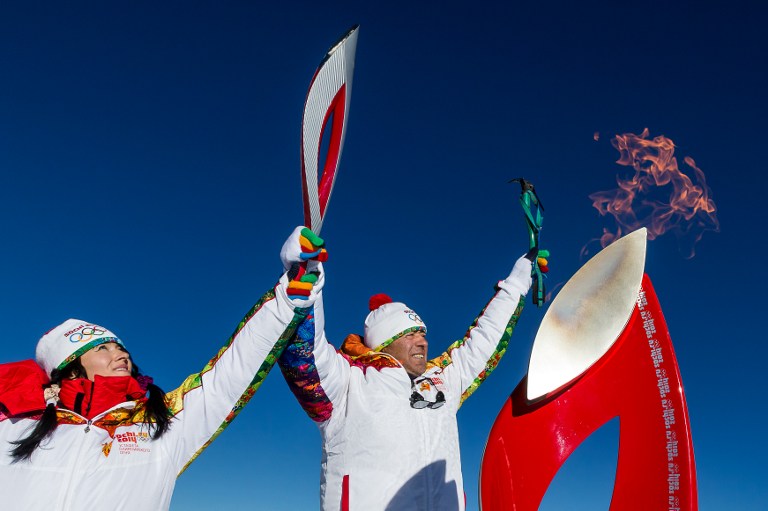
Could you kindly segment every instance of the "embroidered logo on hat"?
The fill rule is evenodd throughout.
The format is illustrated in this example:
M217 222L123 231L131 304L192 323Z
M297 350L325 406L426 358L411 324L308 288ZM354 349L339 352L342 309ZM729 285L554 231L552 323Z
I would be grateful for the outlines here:
M403 313L407 314L409 319L414 322L420 324L424 324L420 317L415 312L415 311L408 309L406 309Z
M88 342L98 337L102 336L106 333L106 329L104 329L95 325L83 324L65 333L64 336L68 338L69 342L74 343Z
M371 349L379 351L401 336L411 332L418 331L427 332L426 326L417 313L403 303L395 302L386 294L378 294L371 297L369 304L370 312L365 321L364 344Z
M114 342L124 347L124 343L112 332L101 326L77 319L70 319L55 327L41 337L36 348L36 360L49 376L53 369L61 369L87 351L100 344Z

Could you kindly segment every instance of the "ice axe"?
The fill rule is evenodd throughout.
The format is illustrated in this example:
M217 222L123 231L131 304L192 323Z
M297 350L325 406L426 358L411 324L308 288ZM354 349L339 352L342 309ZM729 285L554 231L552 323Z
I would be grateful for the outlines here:
M508 182L520 182L521 188L520 203L523 209L529 233L529 251L526 256L533 264L532 271L533 287L532 300L534 304L540 307L544 305L545 297L544 275L548 270L547 265L542 266L541 258L549 257L549 251L539 249L539 234L542 228L544 208L538 196L532 183L521 177L512 179Z

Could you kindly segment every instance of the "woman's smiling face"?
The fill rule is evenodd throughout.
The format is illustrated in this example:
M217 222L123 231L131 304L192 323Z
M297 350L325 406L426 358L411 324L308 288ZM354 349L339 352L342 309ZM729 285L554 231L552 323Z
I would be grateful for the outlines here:
M121 345L114 342L109 342L97 346L83 354L80 358L81 364L86 373L86 377L93 381L96 375L103 376L131 376L132 364L129 353Z

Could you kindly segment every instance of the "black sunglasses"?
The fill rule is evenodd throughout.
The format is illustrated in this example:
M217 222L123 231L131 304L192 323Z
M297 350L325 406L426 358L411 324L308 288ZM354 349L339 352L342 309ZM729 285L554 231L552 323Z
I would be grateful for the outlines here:
M439 408L445 404L445 397L443 391L438 391L436 395L436 401L432 402L427 400L420 394L414 390L410 398L410 404L412 408L417 409L421 409L426 408L435 409Z

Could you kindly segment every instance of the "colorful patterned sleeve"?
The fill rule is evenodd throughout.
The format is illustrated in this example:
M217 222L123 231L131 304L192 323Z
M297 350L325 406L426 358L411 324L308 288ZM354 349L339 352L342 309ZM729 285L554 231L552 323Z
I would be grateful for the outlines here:
M321 296L297 330L297 334L288 345L278 361L279 365L289 387L308 416L318 424L327 423L338 408L344 406L344 397L348 388L351 362L349 358L339 354L333 346L325 339L322 297Z
M226 343L199 373L192 374L176 389L166 394L166 402L174 418L168 431L160 440L172 445L171 450L175 457L180 474L234 419L258 389L308 313L309 308L296 308L284 292L287 280L284 276L276 287L265 294L244 317ZM319 294L322 281L306 304L311 305Z

